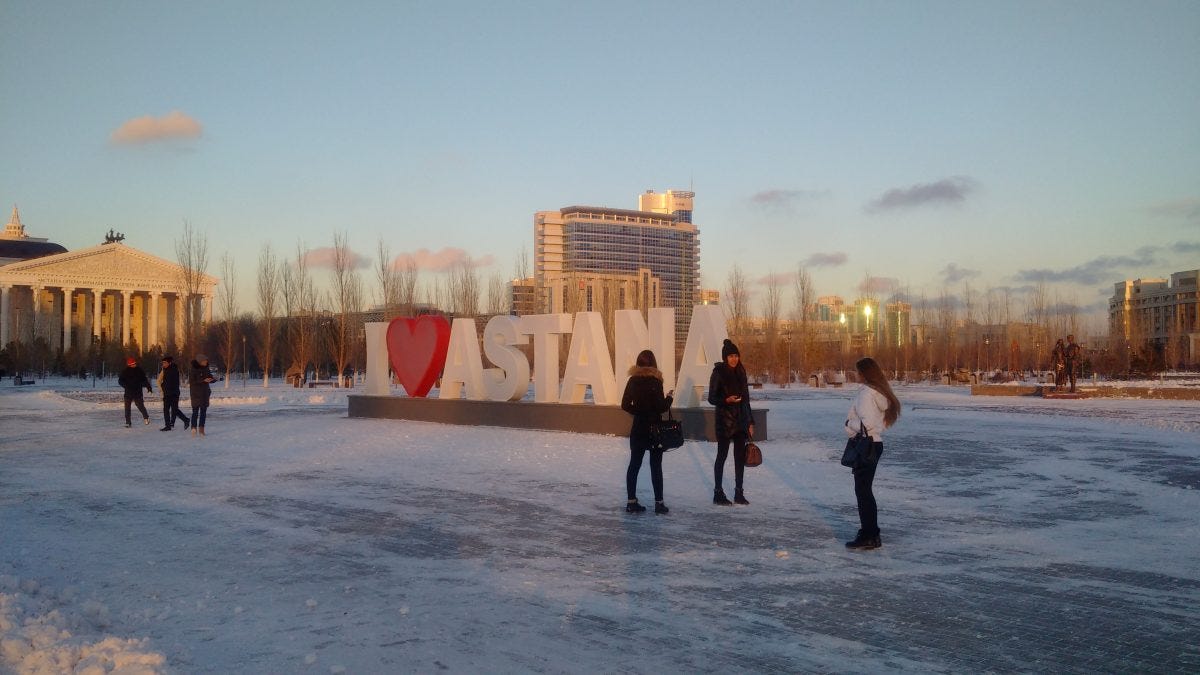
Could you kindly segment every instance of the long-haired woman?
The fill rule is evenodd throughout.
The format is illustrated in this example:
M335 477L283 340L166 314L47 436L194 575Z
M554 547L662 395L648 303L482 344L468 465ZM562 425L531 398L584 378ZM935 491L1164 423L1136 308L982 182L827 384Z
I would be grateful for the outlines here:
M650 451L650 467L656 514L667 514L669 510L663 500L663 479L662 466L663 450L651 448L650 425L652 421L660 420L662 414L670 408L673 398L673 392L663 393L663 376L657 367L656 358L651 350L642 350L636 360L636 364L628 370L630 376L623 393L621 405L623 410L634 416L629 436L630 458L626 475L627 499L626 511L632 513L644 512L646 508L639 504L636 494L637 479L646 452Z
M874 446L876 463L853 467L854 487L860 521L860 528L855 539L845 544L848 549L874 549L881 546L880 530L878 525L876 500L871 490L878 462L883 452L883 431L894 424L900 415L901 404L893 392L885 375L875 360L866 356L855 363L860 380L864 383L850 409L845 426L847 435L852 437L863 427L871 437Z

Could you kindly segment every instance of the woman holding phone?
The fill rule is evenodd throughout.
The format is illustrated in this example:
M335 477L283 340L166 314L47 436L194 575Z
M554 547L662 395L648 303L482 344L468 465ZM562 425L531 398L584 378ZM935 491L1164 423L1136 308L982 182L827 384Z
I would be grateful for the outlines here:
M746 458L746 444L753 435L754 429L746 370L740 361L740 353L736 345L727 338L722 345L722 362L714 364L708 390L708 402L716 407L715 416L715 435L718 443L716 459L714 465L714 504L728 506L733 504L748 505L743 490L743 480ZM733 446L735 473L735 497L732 503L723 491L723 472L731 442Z

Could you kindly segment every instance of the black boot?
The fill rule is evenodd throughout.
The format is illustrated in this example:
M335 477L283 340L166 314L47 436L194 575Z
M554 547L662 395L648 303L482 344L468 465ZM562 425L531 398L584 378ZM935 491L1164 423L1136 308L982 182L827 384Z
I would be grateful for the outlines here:
M737 489L735 493L734 503L741 505L749 505L749 501L745 499L742 489Z
M878 533L873 536L866 536L861 529L855 539L845 544L846 548L852 550L867 550L876 549L881 546L881 540Z
M669 509L663 501L659 500L655 502L654 512L657 514L665 514L669 513Z
M640 505L636 499L628 500L625 510L629 513L640 513L646 511L646 507Z
M713 504L717 505L728 506L732 505L732 503L720 487L714 490Z

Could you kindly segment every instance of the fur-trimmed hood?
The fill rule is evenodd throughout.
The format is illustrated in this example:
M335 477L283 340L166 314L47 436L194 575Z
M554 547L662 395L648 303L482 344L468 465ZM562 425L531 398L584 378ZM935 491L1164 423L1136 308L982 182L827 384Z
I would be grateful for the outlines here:
M659 380L663 380L663 375L659 369L652 367L640 367L636 365L630 367L628 373L630 377L652 377Z

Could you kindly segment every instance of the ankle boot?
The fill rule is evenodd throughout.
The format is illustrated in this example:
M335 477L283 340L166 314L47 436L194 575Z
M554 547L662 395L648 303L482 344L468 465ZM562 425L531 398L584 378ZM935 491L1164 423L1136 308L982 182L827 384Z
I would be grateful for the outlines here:
M628 500L626 507L626 512L631 513L640 513L646 511L646 507L640 505L636 499Z
M655 504L654 510L656 514L665 514L669 513L669 509L662 500L658 500Z
M713 503L716 505L728 506L732 504L721 488L714 489Z
M739 505L749 505L749 503L744 496L743 491L739 489L735 491L735 495L734 502Z

